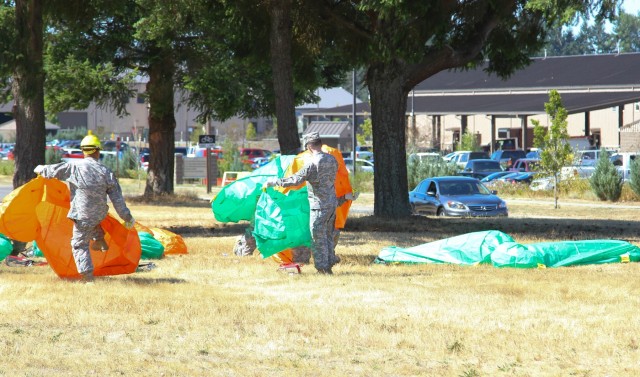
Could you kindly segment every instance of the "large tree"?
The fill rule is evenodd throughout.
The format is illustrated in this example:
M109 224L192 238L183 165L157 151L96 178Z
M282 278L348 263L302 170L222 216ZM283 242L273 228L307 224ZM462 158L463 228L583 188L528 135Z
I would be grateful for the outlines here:
M326 38L327 27L314 18L318 16L304 6L304 0L278 0L259 2L251 0L218 1L202 17L195 32L199 37L199 49L213 58L198 65L191 65L185 79L190 93L190 104L201 111L204 119L211 118L223 120L235 115L248 117L259 116L275 116L277 120L277 133L281 151L285 153L297 153L300 143L294 105L318 100L314 92L318 87L332 87L340 83L347 68L337 56L331 38Z
M5 73L3 82L10 83L11 93L10 97L14 100L12 112L16 123L16 143L14 148L15 164L15 171L13 179L14 188L22 185L30 180L35 176L32 168L45 162L45 141L44 84L45 77L43 59L43 0L17 0L12 4L6 1L2 6L2 22L5 28L13 22L14 31L1 38L9 38L4 51L0 51L4 61L1 73ZM10 70L10 80L5 74Z
M16 122L15 169L13 180L14 188L24 184L35 176L34 167L45 162L45 114L53 116L58 112L73 107L86 107L92 100L103 106L113 105L119 112L123 112L122 96L129 93L127 87L130 77L124 76L116 77L110 66L95 66L67 58L56 64L51 61L52 46L50 38L51 26L72 20L79 5L71 0L29 1L4 1L0 7L0 29L2 37L0 43L0 104L13 100L12 114ZM86 5L82 0L80 5Z
M175 113L174 94L182 85L181 79L190 60L199 58L194 53L196 36L192 32L197 15L207 11L206 1L181 1L159 2L148 0L119 0L107 1L95 0L76 10L73 19L57 24L55 30L55 61L68 58L66 54L73 55L74 60L87 60L94 64L110 64L120 76L135 71L148 80L146 84L146 97L149 108L148 114L150 159L145 194L149 196L173 193L175 126Z
M549 1L541 0L426 1L406 2L374 0L349 2L326 0L318 2L318 14L342 32L342 38L335 41L344 48L344 55L367 68L366 79L370 93L373 128L373 143L376 165L374 180L375 199L374 212L376 216L396 218L409 215L406 157L406 112L407 96L414 86L442 70L470 67L486 61L485 69L503 77L528 64L530 55L542 47L545 36L544 24L553 25L571 18L577 11L586 12L595 8L601 18L614 15L617 0L603 0L592 6L588 1L574 0Z

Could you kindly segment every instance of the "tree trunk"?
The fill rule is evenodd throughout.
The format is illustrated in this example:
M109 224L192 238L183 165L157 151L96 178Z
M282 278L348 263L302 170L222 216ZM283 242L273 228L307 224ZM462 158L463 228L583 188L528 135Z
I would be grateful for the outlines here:
M43 35L42 0L17 0L15 4L17 39L15 45L17 49L17 60L12 79L12 94L14 99L13 116L16 122L16 142L14 150L15 162L15 170L13 178L13 187L17 188L35 177L33 170L36 166L45 162L45 147L46 141L44 107Z
M367 76L367 80L371 98L373 148L375 152L374 189L374 215L379 217L392 218L398 218L410 216L410 208L408 198L408 187L406 157L406 108L408 91L404 87L404 81L401 68L394 63L390 64L378 65L370 67Z
M292 60L292 31L291 8L291 0L276 0L270 7L271 22L270 35L270 57L275 100L275 107L277 122L277 135L282 154L294 154L298 152L300 144L295 113Z
M174 113L174 82L173 77L174 63L170 52L161 51L157 54L161 57L149 67L149 81L147 85L147 91L149 103L149 146L150 152L148 173L144 196L173 194L175 133L176 123Z

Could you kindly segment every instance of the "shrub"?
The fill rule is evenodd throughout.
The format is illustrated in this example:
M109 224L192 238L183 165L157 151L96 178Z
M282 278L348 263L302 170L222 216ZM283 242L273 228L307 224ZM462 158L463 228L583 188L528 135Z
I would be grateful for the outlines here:
M53 148L47 148L45 152L45 164L54 164L62 162L63 151Z
M140 168L138 160L138 155L129 150L127 150L122 153L122 157L119 159L114 155L105 155L102 161L103 164L109 168L115 173L117 177L134 178L138 178L138 171Z
M640 196L640 163L635 159L630 162L630 174L629 185L631 189L636 195Z
M218 176L219 178L223 177L224 172L231 171L245 171L250 170L250 166L243 163L239 152L238 147L229 137L223 143L222 147L223 153L223 158L217 160L218 166Z
M592 176L589 180L592 190L597 197L601 200L618 201L621 195L623 183L622 178L613 164L609 159L607 154L603 149Z
M15 165L14 161L10 160L4 160L0 161L0 175L13 175L15 170Z
M374 174L367 172L362 172L358 171L355 176L350 175L350 181L353 189L359 192L367 192L374 193L374 183L373 185L374 178Z
M442 160L428 160L422 161L416 158L410 158L407 162L407 166L408 186L410 190L417 186L419 182L426 178L452 175L456 175L458 171L458 167L454 164L449 163Z

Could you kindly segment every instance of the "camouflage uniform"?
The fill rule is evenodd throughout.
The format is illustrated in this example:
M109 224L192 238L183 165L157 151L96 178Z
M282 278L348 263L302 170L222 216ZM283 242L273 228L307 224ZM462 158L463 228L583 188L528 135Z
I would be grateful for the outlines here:
M256 240L252 233L253 229L253 225L245 229L245 233L237 238L233 251L236 256L244 257L253 255L256 248ZM294 263L299 263L308 264L310 260L311 251L308 247L302 246L292 248L292 258Z
M45 166L40 174L46 178L56 178L69 183L71 198L70 210L67 217L73 220L74 225L71 243L72 251L78 272L83 275L93 273L93 265L90 254L89 247L91 239L101 240L104 236L104 232L99 224L106 216L108 212L107 194L118 214L124 221L132 221L133 218L124 200L119 183L112 171L96 159L86 156L84 159Z
M308 196L310 207L310 228L313 242L312 249L314 257L315 268L322 272L330 271L332 266L337 262L334 249L335 215L337 200L335 192L335 180L338 167L338 163L332 155L322 152L314 152L310 161L302 169L292 176L276 180L275 185L285 187L298 185L305 181L307 182Z

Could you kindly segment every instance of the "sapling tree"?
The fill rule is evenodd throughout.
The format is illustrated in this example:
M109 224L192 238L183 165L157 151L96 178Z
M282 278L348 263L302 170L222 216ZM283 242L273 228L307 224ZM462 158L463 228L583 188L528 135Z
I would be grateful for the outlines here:
M568 115L567 110L563 107L560 94L555 90L551 90L549 94L549 102L545 103L545 110L551 121L549 128L545 129L538 120L532 120L534 127L534 146L541 150L540 173L552 176L554 181L554 208L558 209L558 185L559 177L562 167L570 163L572 156L571 146L568 142L569 137L567 129L567 119Z

